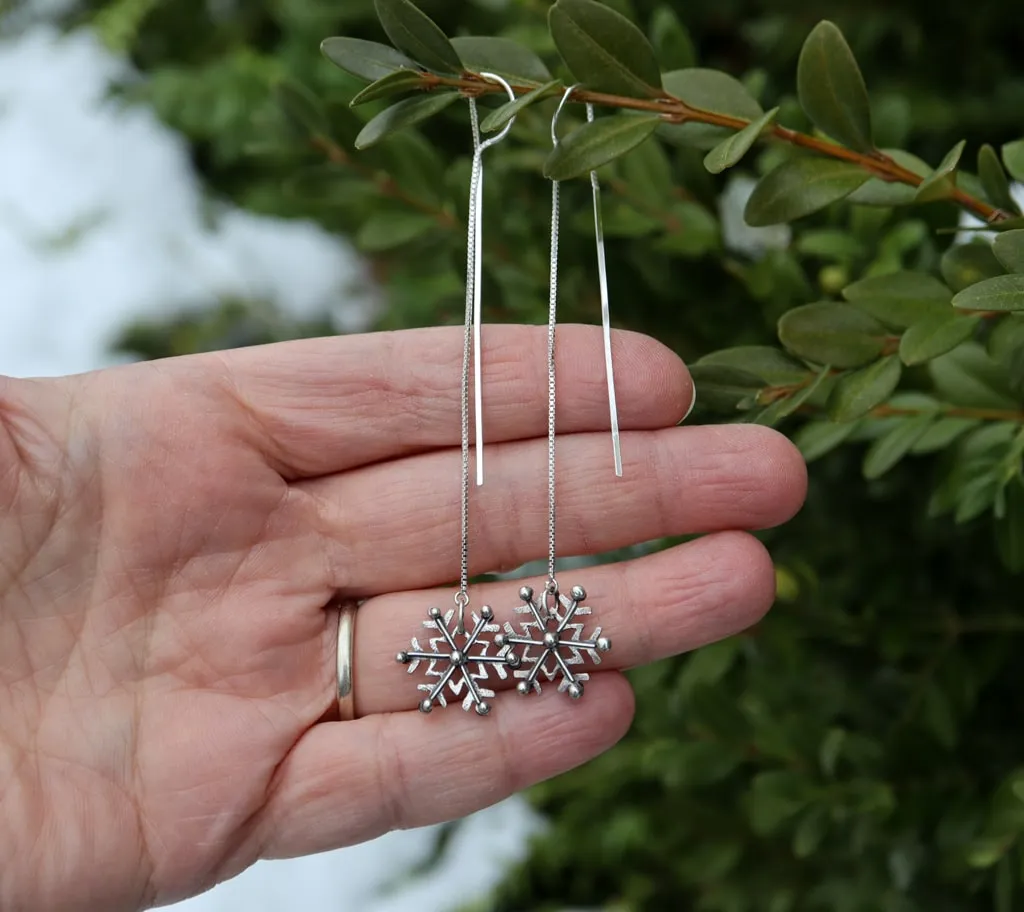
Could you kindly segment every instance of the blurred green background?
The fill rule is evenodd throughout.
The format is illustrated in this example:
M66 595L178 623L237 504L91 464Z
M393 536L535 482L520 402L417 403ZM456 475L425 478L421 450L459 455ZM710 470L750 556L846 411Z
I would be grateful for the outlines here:
M639 698L636 724L623 745L584 770L536 789L531 798L552 823L525 863L481 909L510 910L589 907L636 910L903 912L1024 909L1024 763L1021 581L1001 566L987 517L964 523L929 516L929 501L949 467L949 452L916 457L874 482L861 477L864 443L855 441L813 464L809 504L796 522L763 536L779 565L780 601L770 617L744 637L632 674ZM76 5L65 23L90 22L112 48L127 51L142 75L118 89L131 102L150 105L186 138L211 196L267 213L313 219L362 248L383 288L382 328L462 321L469 136L463 105L362 155L351 144L367 114L346 107L360 85L324 60L317 47L330 34L385 40L369 0L92 0ZM606 176L613 310L616 325L651 333L691 360L722 347L776 342L775 322L788 308L836 295L845 284L881 266L934 270L961 216L948 204L898 211L839 206L783 231L750 234L736 229L735 176L708 176L696 151L659 141L620 163ZM880 145L902 146L934 165L957 140L998 145L1024 135L1024 19L1006 0L947 5L928 0L686 0L611 2L651 34L666 69L699 64L739 76L766 106L782 105L784 123L807 130L794 98L795 67L803 40L819 19L832 18L846 34L869 84ZM540 175L547 115L535 112L488 161L486 320L542 323L546 310L548 186ZM146 358L330 331L328 320L288 326L252 303L233 299L168 322L127 327L121 347ZM422 5L449 34L509 35L556 63L546 26L547 0L423 0ZM566 187L567 235L563 254L564 320L598 320L588 186L576 181ZM332 143L314 144L282 114L272 87L284 78L305 87L324 107ZM671 175L672 194L649 178L654 173ZM750 174L768 166L764 156L745 165Z

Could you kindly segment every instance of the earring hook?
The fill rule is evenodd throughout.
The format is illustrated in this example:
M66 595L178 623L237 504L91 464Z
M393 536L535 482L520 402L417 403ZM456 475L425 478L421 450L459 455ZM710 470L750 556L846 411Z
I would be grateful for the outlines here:
M553 116L551 126L551 133L552 145L557 148L560 142L557 133L557 125L563 111L571 96L580 85L576 84L567 88L563 94L561 99Z
M474 353L473 375L475 383L476 483L480 487L484 482L482 375L482 315L481 296L483 251L482 246L482 221L484 177L483 152L504 140L514 126L516 118L512 118L499 133L485 141L481 140L477 102L472 96L469 100L473 134L474 154L469 223L469 252L471 276L467 283L467 314L467 323L472 319L472 345ZM496 73L484 72L479 75L484 79L499 84L505 91L511 102L517 98L510 84Z

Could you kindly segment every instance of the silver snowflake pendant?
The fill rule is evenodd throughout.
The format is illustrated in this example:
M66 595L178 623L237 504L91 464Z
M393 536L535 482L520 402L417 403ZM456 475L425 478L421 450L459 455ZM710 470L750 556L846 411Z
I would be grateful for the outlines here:
M572 588L568 597L561 595L557 587L548 586L539 605L530 587L523 587L518 595L524 604L515 608L516 614L530 614L531 620L519 622L523 635L518 635L510 622L505 624L505 633L495 637L495 643L519 680L517 691L523 695L541 692L541 675L549 682L560 678L558 689L577 701L584 695L584 683L591 677L586 672L573 672L573 667L584 663L584 655L588 655L595 665L600 664L602 655L611 649L611 641L601 635L601 628L597 627L590 640L582 640L583 624L576 619L591 615L591 608L580 605L586 598L585 590L578 586Z
M494 691L485 687L489 674L488 667L494 667L501 680L507 678L507 660L499 655L488 655L489 642L481 639L481 635L497 633L501 626L493 621L494 614L490 607L484 606L479 615L472 614L474 626L471 632L460 633L451 627L455 609L442 616L441 609L434 607L428 611L429 620L423 622L423 626L434 633L429 639L429 651L423 650L417 638L412 638L412 651L399 652L397 662L408 666L410 674L414 673L422 661L430 662L425 675L437 678L435 682L420 684L417 688L427 694L418 706L421 712L430 714L435 704L447 707L448 693L462 699L462 709L468 711L472 706L478 715L485 716L491 711L491 704L485 701L494 697Z

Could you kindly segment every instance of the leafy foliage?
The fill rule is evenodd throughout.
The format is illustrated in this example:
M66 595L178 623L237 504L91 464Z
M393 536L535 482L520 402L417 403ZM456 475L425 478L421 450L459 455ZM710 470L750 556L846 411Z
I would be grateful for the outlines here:
M995 0L950 9L940 30L923 0L899 0L873 10L835 0L814 7L827 20L810 29L802 3L743 0L573 0L458 3L399 0L291 0L213 13L199 0L167 5L97 0L84 4L150 76L127 89L188 135L212 188L262 211L308 217L359 243L387 278L386 327L461 320L470 139L463 95L479 95L488 130L516 119L515 130L488 159L485 299L490 320L540 322L546 298L548 174L565 181L564 275L566 319L596 319L589 185L575 178L601 168L615 319L663 338L692 362L703 420L761 422L791 433L813 466L810 506L791 527L764 536L779 564L780 606L754 633L637 673L638 721L624 745L578 774L548 783L533 795L552 823L527 862L487 906L496 910L594 905L721 912L1012 910L1024 906L1024 766L1019 736L1021 674L1015 654L1024 630L1019 589L1024 562L1024 224L1010 181L1024 180L1023 89L1007 6ZM601 102L593 125L571 104L554 154L548 129L556 95L579 83L573 100ZM745 209L749 226L787 225L764 232L736 228L736 173L756 183ZM953 243L964 212L988 224L973 243ZM233 341L218 318L214 334L174 332L198 346ZM134 334L133 348L158 355L167 345L151 330ZM508 78L520 96L512 105L483 71Z

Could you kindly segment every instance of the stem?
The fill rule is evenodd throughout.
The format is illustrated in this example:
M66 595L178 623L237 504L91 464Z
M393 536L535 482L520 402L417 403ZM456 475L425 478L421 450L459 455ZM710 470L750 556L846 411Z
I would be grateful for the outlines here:
M644 99L576 89L569 98L572 102L593 104L605 107L660 113L668 123L698 122L739 131L749 125L750 121L692 107L679 98L665 93L657 97ZM776 139L823 155L858 165L880 180L888 181L918 187L925 179L903 167L882 152L859 153L828 141L775 124L767 133ZM468 73L460 77L447 77L424 72L422 76L422 89L429 90L441 87L458 89L464 93L475 97L504 91L503 87ZM1011 218L1012 214L992 206L956 187L951 194L951 200L987 223L996 223ZM533 91L531 86L512 85L517 95Z

